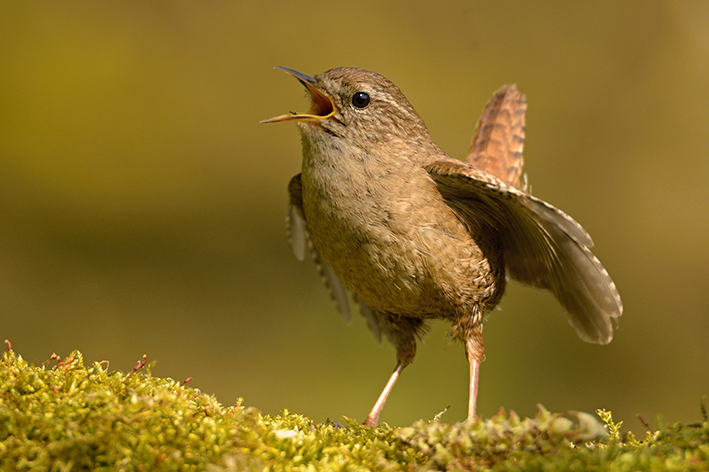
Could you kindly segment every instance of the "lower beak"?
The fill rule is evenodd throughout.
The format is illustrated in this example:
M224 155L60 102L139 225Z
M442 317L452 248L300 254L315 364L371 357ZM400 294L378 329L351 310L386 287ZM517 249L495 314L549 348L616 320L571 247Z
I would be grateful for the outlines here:
M267 123L291 121L295 121L317 123L334 115L336 110L334 100L318 86L315 78L294 70L279 66L274 67L283 71L293 76L305 87L309 94L311 99L311 105L310 110L306 113L297 113L293 112L260 121L260 123Z

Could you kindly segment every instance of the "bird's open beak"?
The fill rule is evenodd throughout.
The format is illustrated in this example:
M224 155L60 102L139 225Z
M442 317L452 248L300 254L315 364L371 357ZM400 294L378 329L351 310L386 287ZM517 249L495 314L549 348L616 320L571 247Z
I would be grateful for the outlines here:
M283 71L295 77L305 87L309 94L311 99L311 105L310 110L306 113L297 113L293 112L260 121L260 123L269 123L276 122L295 121L317 123L332 116L336 111L334 102L332 98L317 86L317 82L315 78L286 67L276 66L275 68Z

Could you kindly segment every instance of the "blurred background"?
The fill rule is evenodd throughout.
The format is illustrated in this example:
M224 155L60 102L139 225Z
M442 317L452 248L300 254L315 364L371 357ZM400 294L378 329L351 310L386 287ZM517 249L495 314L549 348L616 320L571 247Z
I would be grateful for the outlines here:
M34 364L79 348L87 363L109 359L111 369L129 371L144 354L158 362L153 374L183 380L231 406L239 396L268 414L288 409L316 420L364 419L396 363L392 346L376 344L359 315L349 327L343 323L310 261L299 264L291 254L284 228L288 180L301 169L299 136L294 124L258 125L259 120L309 106L300 84L272 67L281 64L313 75L338 66L363 67L385 75L400 87L424 119L437 143L453 157L465 157L478 115L494 90L514 81L528 97L526 167L534 193L572 215L593 235L597 253L618 286L626 308L612 344L601 347L580 342L552 295L514 284L484 327L487 359L482 368L478 413L490 417L501 407L533 416L538 402L555 411L608 409L631 430L643 431L636 414L669 422L699 420L701 396L709 393L709 155L709 5L705 2L543 3L460 1L424 2L76 2L4 2L0 8L0 338L9 339L18 353ZM442 419L457 422L466 416L468 371L463 348L445 337L448 325L438 322L390 397L381 420L402 427L452 406Z

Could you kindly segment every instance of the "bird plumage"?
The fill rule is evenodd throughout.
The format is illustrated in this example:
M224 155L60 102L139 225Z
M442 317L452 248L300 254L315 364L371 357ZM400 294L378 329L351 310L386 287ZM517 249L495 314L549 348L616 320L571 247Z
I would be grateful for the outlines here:
M466 162L448 157L433 141L422 120L398 88L381 75L359 69L333 69L313 78L287 69L308 89L312 100L310 113L287 115L264 121L298 121L303 143L303 170L289 184L290 206L287 220L289 239L296 257L302 260L309 249L344 320L350 321L350 292L376 338L386 337L397 347L397 367L366 423L374 425L394 381L416 353L416 340L425 333L428 319L441 318L453 323L452 334L464 343L471 366L471 417L475 412L478 369L483 357L482 324L485 316L497 305L504 291L506 274L515 281L551 291L570 315L570 321L583 341L605 344L613 338L613 321L623 313L621 299L609 275L590 250L593 241L581 225L559 209L527 193L526 177L522 175L526 101L514 85L502 87L489 101L477 126Z

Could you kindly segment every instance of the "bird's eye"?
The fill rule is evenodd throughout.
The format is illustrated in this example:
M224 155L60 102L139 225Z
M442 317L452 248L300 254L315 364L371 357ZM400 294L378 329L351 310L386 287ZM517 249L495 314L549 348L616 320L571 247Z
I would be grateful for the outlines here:
M370 95L365 92L358 92L353 95L352 100L352 104L357 108L363 108L367 107L370 102Z

